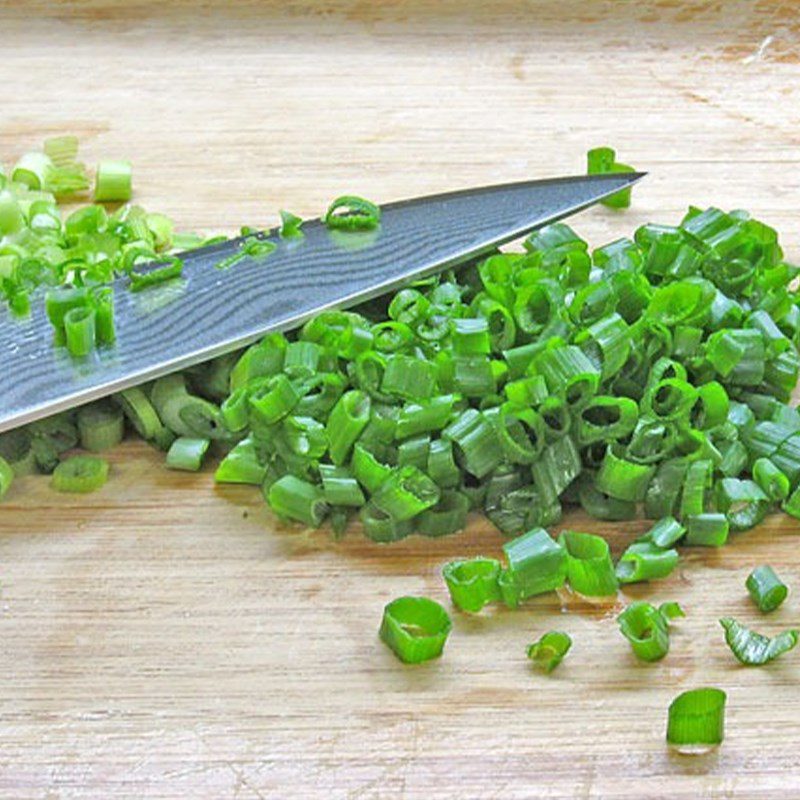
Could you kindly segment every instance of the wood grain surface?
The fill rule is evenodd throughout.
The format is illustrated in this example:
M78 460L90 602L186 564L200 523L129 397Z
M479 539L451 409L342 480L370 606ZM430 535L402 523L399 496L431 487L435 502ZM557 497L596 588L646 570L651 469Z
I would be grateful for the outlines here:
M500 611L473 619L454 614L454 630L441 661L414 668L401 666L376 637L382 606L395 595L421 593L446 601L438 568L455 555L498 552L502 538L477 519L463 535L438 542L415 539L390 548L278 527L253 489L214 486L210 475L167 474L158 454L132 441L113 452L112 480L100 492L81 500L51 493L43 476L17 481L0 510L0 797L10 800L88 798L482 798L738 798L750 800L800 797L800 662L794 653L765 669L739 668L724 644L716 618L729 613L770 633L800 622L800 543L797 522L778 515L719 551L688 551L677 574L655 586L630 589L627 596L681 600L688 613L663 663L635 663L609 609L562 608L554 598L540 598L516 613ZM54 132L78 133L90 162L101 156L133 159L137 200L174 216L182 226L210 231L273 223L280 207L316 215L335 194L353 190L380 201L476 184L580 171L587 147L612 142L623 160L650 171L629 213L587 212L574 225L597 244L652 218L673 222L689 202L748 208L783 231L789 257L800 260L800 5L776 0L618 2L477 0L297 2L35 2L0 2L3 94L0 118L0 157L9 160ZM663 745L667 705L679 690L715 684L729 692L726 742L702 759L672 756ZM782 610L761 619L750 606L742 584L750 568L769 561L796 590ZM548 678L530 672L524 646L553 626L571 632L576 645L560 669ZM566 524L606 533L617 552L646 523L600 524L574 516Z

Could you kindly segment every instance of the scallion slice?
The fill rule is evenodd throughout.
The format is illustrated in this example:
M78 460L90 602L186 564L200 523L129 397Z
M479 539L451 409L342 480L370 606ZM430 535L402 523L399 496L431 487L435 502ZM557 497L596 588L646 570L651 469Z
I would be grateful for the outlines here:
M795 647L800 636L800 631L792 629L786 630L771 638L762 635L747 628L732 618L723 618L719 620L725 632L725 639L732 652L739 662L748 666L760 666L772 661Z
M767 613L775 610L782 604L788 595L788 588L780 579L772 568L766 564L754 569L746 579L746 587L751 598L755 604L762 612Z
M716 688L700 688L681 693L669 706L666 737L668 744L685 753L705 752L709 748L720 744L724 737L725 706L727 697L724 691Z
M385 606L379 636L403 663L416 664L436 658L441 655L452 626L451 620L443 607L429 598L405 596L396 599Z
M538 640L527 648L527 655L537 668L547 674L553 671L562 661L572 646L572 638L567 634L560 631L549 631Z

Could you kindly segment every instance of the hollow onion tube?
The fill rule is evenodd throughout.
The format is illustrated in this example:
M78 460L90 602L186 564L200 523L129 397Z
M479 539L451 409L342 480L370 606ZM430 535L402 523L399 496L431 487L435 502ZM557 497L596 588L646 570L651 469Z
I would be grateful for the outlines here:
M669 638L668 623L661 611L647 602L637 601L626 607L617 618L621 632L629 642L636 657L644 661L653 662L662 659L669 652Z
M89 307L71 308L65 315L63 320L66 346L71 356L78 357L85 357L94 350L96 343L96 311Z
M107 402L100 401L80 408L77 414L76 420L82 448L92 452L101 452L117 445L122 441L124 434L124 416L121 409Z
M268 490L267 499L272 510L280 517L298 521L304 523L310 527L318 527L328 513L328 504L325 502L323 492L318 486L289 474L287 474L275 481Z
M451 490L446 490L441 492L440 500L434 505L420 513L414 521L417 532L423 536L438 537L452 534L465 528L470 507L470 502L468 497L460 492Z
M731 531L740 531L752 528L764 519L770 507L770 501L767 496L755 482L748 480L740 480L733 478L724 478L717 483L716 490L716 499L717 509L725 514Z
M363 493L357 481L346 467L324 464L319 464L319 471L322 482L325 501L332 506L350 506L359 508L364 505L366 501Z
M727 517L721 513L704 513L689 516L684 519L687 529L685 544L692 546L701 546L720 547L726 543L730 529Z
M405 520L399 520L386 514L371 503L367 503L359 512L359 518L361 522L364 535L372 541L383 543L387 543L401 540L411 534L413 530L413 521L409 519Z
M405 596L395 599L385 607L379 633L381 639L403 663L415 664L430 660L441 655L452 626L451 620L443 607L429 598Z
M501 573L499 579L499 587L504 602L510 607L515 607L523 600L529 597L556 589L564 584L567 573L567 556L566 549L562 543L555 541L543 528L535 528L522 535L505 543L503 549L508 565Z
M109 469L108 461L94 456L84 456L80 455L68 458L58 464L52 474L51 485L55 491L67 493L90 493L102 487L107 480Z
M484 414L471 407L457 416L443 432L442 436L452 442L462 465L466 471L478 478L483 478L500 464L503 459L503 451L495 428Z
M168 469L198 472L202 466L204 458L210 444L210 439L183 437L178 437L172 444L167 452L166 465Z
M474 559L449 562L444 566L442 573L453 604L461 610L470 613L477 613L488 604L499 600L501 596L498 581L501 569L500 562L495 559L479 557Z
M656 547L663 550L671 548L681 540L686 532L685 527L672 517L664 517L654 524L652 528L637 540L639 542L652 544Z
M527 648L527 655L537 668L547 674L553 671L562 661L572 646L572 638L567 634L560 631L549 631Z
M345 195L337 198L332 202L323 218L323 222L331 229L350 231L369 230L375 228L380 223L381 213L379 207L370 201L360 197L351 195Z
M753 479L771 501L780 501L787 497L791 489L790 479L768 458L759 458L754 463L752 469Z
M599 441L608 441L622 438L629 434L635 427L638 420L638 408L636 402L626 397L594 396L581 411L577 419L576 437L578 444L584 445Z
M252 437L247 437L238 443L227 453L218 466L214 476L215 481L219 483L231 483L261 485L266 477L266 466L260 462Z
M371 402L369 396L358 390L352 390L343 394L332 410L326 425L326 434L328 438L330 457L334 464L341 465L347 460L353 446L369 421Z
M747 628L732 618L723 618L719 620L725 632L725 639L732 652L739 662L748 666L760 666L772 661L795 647L800 637L800 631L792 629L783 631L774 637L767 637Z
M560 494L581 472L581 462L579 452L571 437L565 436L549 444L543 451L539 459L531 465L531 472L536 486L545 505L551 505L557 501Z
M616 575L619 582L625 584L658 579L666 577L671 573L677 565L679 558L677 550L673 549L663 549L650 542L638 542L630 545L621 556L616 567Z
M618 583L610 553L608 543L602 537L587 533L572 531L563 531L559 537L559 542L565 549L567 556L567 579L573 591L588 597L607 597L617 594Z
M746 580L746 588L753 602L764 614L775 610L783 603L788 594L788 588L780 579L771 567L767 565L763 565L756 568L751 572Z
M700 688L681 693L669 706L666 739L671 746L686 752L697 751L720 744L724 738L724 728L726 693L716 688Z

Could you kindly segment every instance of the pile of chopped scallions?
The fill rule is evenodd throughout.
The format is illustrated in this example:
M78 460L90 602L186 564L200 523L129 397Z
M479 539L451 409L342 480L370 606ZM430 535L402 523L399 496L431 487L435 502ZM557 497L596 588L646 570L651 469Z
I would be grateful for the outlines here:
M119 443L128 427L165 453L168 468L199 471L208 453L223 454L214 474L218 482L255 485L279 518L315 527L327 522L338 537L355 518L365 537L389 543L414 534L436 538L464 529L469 512L482 512L506 537L505 564L491 558L451 562L443 571L454 605L473 614L490 602L515 607L529 597L566 586L586 597L615 597L621 584L664 578L679 563L678 544L721 547L733 533L753 527L778 505L800 519L800 414L789 402L800 371L800 298L792 282L800 270L785 260L775 230L742 212L691 207L677 225L650 224L593 250L567 224L555 223L528 236L522 252L498 252L348 311L325 311L289 335L271 334L249 348L0 436L0 498L19 473L52 472L55 489L87 492L105 483L108 467L99 456L67 456L75 446L97 454ZM0 176L0 294L14 314L27 315L34 291L47 286L46 310L54 328L54 343L80 358L95 347L114 347L112 279L127 275L131 291L143 291L181 274L179 252L218 240L175 232L169 218L126 203L111 211L100 203L81 207L62 219L58 203L89 190L74 138L59 136ZM439 656L451 627L447 613L427 598L401 598L388 606L380 634L405 662ZM657 608L641 601L622 611L619 626L639 658L655 661L668 653L670 621L683 613L675 603ZM572 505L601 520L653 519L654 525L614 562L604 538L566 530L556 540L547 532ZM721 621L734 655L745 663L764 663L796 645L797 631L770 640L727 618ZM343 234L379 225L378 206L348 195L334 201L323 220ZM126 201L131 197L131 166L115 160L97 166L95 200ZM786 589L769 567L761 567L748 580L748 591L764 612L783 601ZM572 645L569 635L553 630L529 648L530 657L546 672L556 667ZM273 247L246 227L240 254L216 265L222 270ZM589 151L589 172L625 171L609 147ZM281 237L302 237L300 218L282 211ZM629 191L606 200L614 208L629 204ZM716 695L709 702L714 713L725 706Z

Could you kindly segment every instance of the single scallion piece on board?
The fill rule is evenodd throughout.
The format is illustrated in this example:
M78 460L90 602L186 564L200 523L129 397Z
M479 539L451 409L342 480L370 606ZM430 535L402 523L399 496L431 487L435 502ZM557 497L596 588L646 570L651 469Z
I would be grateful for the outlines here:
M551 631L546 633L538 640L527 648L527 655L537 668L546 673L552 672L562 661L572 646L572 638L567 634L560 631Z
M767 565L763 565L754 569L746 579L746 587L751 598L755 604L762 612L767 613L775 610L783 603L788 594L788 588L780 579L771 567Z
M668 620L662 612L647 602L638 601L631 604L623 610L617 618L621 632L629 642L634 653L639 659L650 662L662 659L669 652L669 639Z
M588 597L608 597L617 595L618 583L610 553L608 543L602 537L592 534L573 531L563 531L559 537L559 543L566 549L567 559L567 579L573 591Z
M651 542L637 542L630 545L621 556L616 567L616 575L620 583L625 584L658 579L666 577L674 570L677 565L679 558L677 550L673 549L664 549Z
M797 644L800 635L800 631L792 629L786 630L771 638L760 634L747 628L734 619L730 618L723 618L719 620L725 632L725 639L733 654L742 664L750 666L761 666L775 659L781 655L793 649Z
M564 584L567 574L567 553L564 544L556 541L542 528L536 528L502 545L508 566L500 575L499 584L502 597L505 603L512 607L516 607L520 601L532 596L557 589Z
M90 493L102 487L106 482L109 470L108 462L101 458L93 456L77 455L66 459L58 464L52 474L51 485L55 491L66 493Z
M439 604L429 598L405 596L395 599L385 607L379 633L381 639L403 663L416 664L440 657L452 627L452 623L445 609Z
M681 693L669 706L666 737L668 744L680 751L688 754L704 752L722 742L724 738L724 730L726 695L724 691L716 688L700 688Z
M83 449L93 452L101 452L117 445L122 441L124 434L124 415L120 408L106 401L99 401L83 407L78 410L76 420L80 438L80 444Z
M487 558L476 558L469 560L452 561L443 567L442 573L453 603L458 609L471 613L476 613L489 603L500 600L500 591L498 583L501 567L499 560Z

